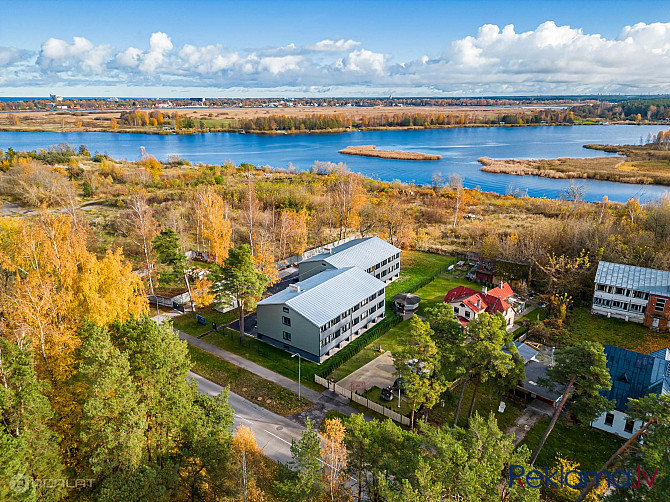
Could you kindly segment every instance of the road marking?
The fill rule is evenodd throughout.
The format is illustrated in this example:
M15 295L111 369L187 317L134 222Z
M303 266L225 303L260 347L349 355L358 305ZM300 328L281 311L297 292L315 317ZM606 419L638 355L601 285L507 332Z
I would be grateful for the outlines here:
M249 423L249 424L253 424L254 422L251 421L235 413L234 412L234 416Z
M263 431L278 439L290 445L291 443L280 437L266 430Z

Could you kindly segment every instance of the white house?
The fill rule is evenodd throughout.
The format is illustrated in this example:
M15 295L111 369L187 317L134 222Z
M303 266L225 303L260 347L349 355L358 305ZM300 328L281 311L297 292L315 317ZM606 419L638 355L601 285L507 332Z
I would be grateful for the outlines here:
M514 309L510 304L508 300L514 293L509 284L505 282L501 282L500 286L489 290L485 287L479 292L468 287L464 286L459 286L449 291L446 295L444 301L452 306L457 317L462 326L466 326L469 322L477 317L483 312L491 314L501 313L505 318L508 329L511 328L514 323L516 313Z

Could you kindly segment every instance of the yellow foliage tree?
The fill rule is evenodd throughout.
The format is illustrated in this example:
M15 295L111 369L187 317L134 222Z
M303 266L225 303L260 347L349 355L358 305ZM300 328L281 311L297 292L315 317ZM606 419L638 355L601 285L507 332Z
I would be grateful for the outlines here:
M347 502L353 499L347 485L348 478L345 472L347 464L347 450L344 442L345 434L345 429L340 419L324 419L323 430L324 441L321 448L321 457L323 461L322 477L327 490L327 497L332 501L336 501Z
M567 482L561 487L559 482L559 489L549 485L548 491L552 494L552 500L559 502L573 502L581 492L581 488L572 488L566 485L578 486L581 482L581 476L577 472L566 474L570 471L580 471L580 464L564 458L558 455L551 471L552 472L556 471L563 472ZM598 486L591 490L586 498L586 502L600 502L608 487L608 481L603 477L600 478Z
M204 307L209 306L213 301L216 295L211 292L211 287L214 283L206 277L197 279L191 291L192 300L197 307Z
M359 223L360 212L367 199L367 193L362 184L362 177L357 174L347 172L345 167L340 166L338 170L333 172L329 192L333 200L333 209L336 221L339 227L339 239L345 238L349 228L357 227Z
M142 162L145 168L150 174L153 181L158 181L162 172L162 165L154 156L150 156Z
M246 426L242 425L236 429L232 444L234 462L236 469L240 488L243 494L243 500L246 502L264 502L266 499L264 492L258 485L258 480L267 476L262 454L262 450L258 446L253 431Z
M228 257L228 251L231 246L232 227L228 215L229 209L228 207L212 186L207 185L195 192L194 198L196 221L196 230L198 242L202 241L207 251L213 256L216 263L223 267L226 258Z
M118 122L116 118L112 117L111 119L110 117L110 127L113 131L114 130L118 129Z

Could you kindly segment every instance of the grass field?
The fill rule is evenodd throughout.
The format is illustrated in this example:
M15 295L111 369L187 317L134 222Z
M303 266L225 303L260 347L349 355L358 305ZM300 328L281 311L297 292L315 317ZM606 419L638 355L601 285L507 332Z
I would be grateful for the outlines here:
M213 333L206 335L203 340L225 350L234 353L295 381L298 381L298 358L283 350L250 337L246 337L244 345L239 343L239 332L227 329L225 331ZM320 391L324 388L314 382L314 374L319 366L315 363L308 361L303 358L300 364L301 384Z
M189 345L188 350L195 365L192 371L224 387L229 387L231 391L274 412L285 416L303 411L311 407L311 403L305 399L301 399L294 393L256 375L242 368L236 366L194 346Z
M624 440L613 435L584 425L573 424L568 426L564 422L559 420L549 436L535 463L536 466L543 466L547 464L551 467L555 460L557 454L580 464L582 470L593 470L597 471L622 444ZM530 430L522 443L528 446L531 451L537 446L551 419L547 417L539 422Z
M209 307L198 309L197 314L202 315L207 320L205 325L197 323L196 314L189 312L179 316L174 317L172 321L175 328L188 334L194 336L199 336L211 330L212 328L212 322L216 322L218 326L229 324L237 319L237 310L233 310L225 313L221 313Z
M510 399L503 398L498 390L487 384L481 384L475 402L475 410L481 417L487 417L493 411L499 427L504 432L524 410L522 405ZM442 402L438 403L429 414L429 422L438 425L452 425L460 391L460 385L456 385L452 392L448 392L443 395ZM467 424L467 416L475 384L467 384L459 416L458 425L464 428ZM505 401L506 407L504 413L498 413L499 401Z
M441 268L456 262L456 258L453 257L417 251L404 251L401 256L401 267L399 279L387 286L386 291L386 295L387 299L392 299L395 294L406 292L406 288L428 277Z
M568 317L565 324L566 328L573 336L574 342L585 339L596 341L603 344L608 344L646 354L659 349L670 347L670 334L655 332L639 324L598 315L592 315L587 308L576 308Z

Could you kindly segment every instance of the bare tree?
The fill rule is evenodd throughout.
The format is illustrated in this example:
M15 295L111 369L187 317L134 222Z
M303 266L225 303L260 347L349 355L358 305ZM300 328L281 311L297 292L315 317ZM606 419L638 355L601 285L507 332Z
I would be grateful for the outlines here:
M458 220L459 214L462 208L464 191L463 190L463 181L461 177L455 174L450 177L449 182L449 186L451 190L454 195L455 209L454 218L452 228L455 228Z

